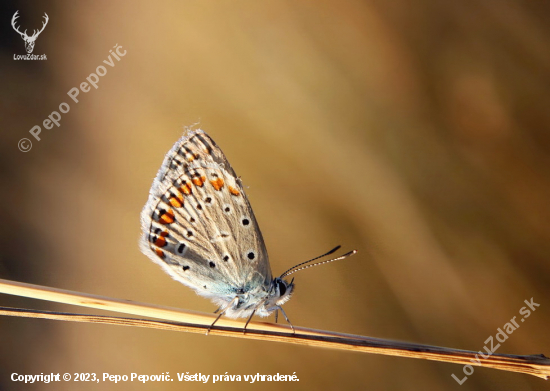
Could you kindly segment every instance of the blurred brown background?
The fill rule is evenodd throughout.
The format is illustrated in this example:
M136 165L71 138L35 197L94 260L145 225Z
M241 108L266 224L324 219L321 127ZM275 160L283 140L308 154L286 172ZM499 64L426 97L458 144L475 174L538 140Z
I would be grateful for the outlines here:
M550 355L550 303L547 299L550 286L550 110L550 7L547 2L487 1L206 1L168 2L2 2L1 32L0 251L0 278L207 312L215 310L212 304L171 279L138 251L139 214L164 155L188 125L198 122L224 150L238 174L242 176L266 241L274 274L339 245L360 250L354 258L296 274L297 292L284 308L295 325L478 351L532 297L541 306L500 346L498 353ZM225 389L313 389L440 390L534 390L549 386L541 378L480 368L460 387L450 375L464 376L460 365L162 331L0 317L0 389L73 390L75 383L25 385L9 381L10 374L71 373L152 374L184 372L210 374L297 374L300 383L222 384ZM66 94L106 60L116 43L128 52L76 105ZM25 54L23 41L9 24L16 9L20 14L19 25L30 30L41 26L44 11L50 22L38 39L33 54L47 54L47 61L14 61L13 54ZM78 384L78 389L219 389L218 385L172 384ZM78 312L87 310L0 294L0 305ZM58 129L43 130L39 143L27 133L65 102L71 104ZM25 136L34 142L31 152L20 153L16 143Z

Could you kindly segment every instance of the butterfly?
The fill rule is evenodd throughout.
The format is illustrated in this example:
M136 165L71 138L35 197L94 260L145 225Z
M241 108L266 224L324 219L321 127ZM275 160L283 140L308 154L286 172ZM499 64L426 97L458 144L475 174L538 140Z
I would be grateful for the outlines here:
M340 246L321 256L299 264L289 269L278 277L272 277L267 250L260 230L241 181L216 143L202 129L195 129L181 137L166 155L151 188L148 200L141 213L142 235L140 239L140 250L161 267L176 280L191 288L200 295L210 299L217 305L219 314L209 330L222 315L232 318L248 318L244 331L254 314L265 318L275 311L276 322L279 309L294 332L294 328L281 306L289 300L294 290L294 282L284 278L299 270L344 258L355 253L355 250L337 258L315 264L310 263L336 251Z

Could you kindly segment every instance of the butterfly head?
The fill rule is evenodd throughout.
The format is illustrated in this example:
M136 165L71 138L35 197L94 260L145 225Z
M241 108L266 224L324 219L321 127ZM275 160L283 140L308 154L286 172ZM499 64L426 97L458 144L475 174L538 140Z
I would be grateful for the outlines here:
M272 282L269 298L268 307L277 307L282 305L287 302L290 298L293 292L294 288L293 279L290 283L282 278L280 277L275 277Z
M244 317L248 317L254 313L262 317L266 317L279 308L283 304L287 302L290 298L294 288L293 280L289 282L279 277L273 279L267 290L259 285L255 286L250 289L243 288L237 291L237 296L233 298L229 306L226 310L225 315L231 318ZM214 298L212 299L221 307L226 307L231 296L226 298L217 300Z

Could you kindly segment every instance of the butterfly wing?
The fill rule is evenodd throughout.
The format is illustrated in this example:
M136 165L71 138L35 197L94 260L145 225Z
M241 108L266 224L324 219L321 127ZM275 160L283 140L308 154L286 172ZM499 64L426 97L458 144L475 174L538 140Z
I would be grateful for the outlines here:
M149 198L141 214L142 234L140 242L141 250L175 279L192 288L201 295L211 298L219 305L230 302L236 295L260 287L268 289L272 278L267 252L260 230L242 185L222 151L204 131L197 129L180 138L167 154L151 188Z

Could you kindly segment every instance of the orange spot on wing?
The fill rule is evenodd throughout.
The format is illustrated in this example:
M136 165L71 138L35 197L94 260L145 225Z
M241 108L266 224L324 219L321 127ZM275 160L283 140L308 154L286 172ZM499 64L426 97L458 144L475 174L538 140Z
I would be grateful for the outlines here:
M240 194L239 190L231 186L228 186L228 189L231 194L235 196L239 196Z
M155 249L155 251L156 255L160 257L160 258L164 258L165 256L165 255L163 251L159 249Z
M215 189L216 190L218 191L223 187L224 183L223 179L222 178L218 178L215 180L210 180L210 182Z
M170 209L167 211L163 211L163 213L161 212L159 219L159 223L164 224L170 224L174 222L175 220L174 212Z
M199 187L202 187L206 180L206 178L205 176L201 176L201 177L192 178L191 180L193 183L194 184Z
M161 233L161 236L157 237L157 238L154 243L156 246L160 247L164 247L167 243L165 238L168 234L166 231L166 235L162 235L165 233Z
M178 196L174 196L170 197L169 201L171 205L177 208L179 208L183 206L183 196L180 194L176 195Z
M192 188L190 183L186 182L185 181L179 189L182 193L186 195L190 195L192 192Z

